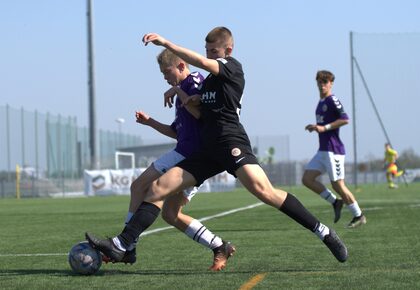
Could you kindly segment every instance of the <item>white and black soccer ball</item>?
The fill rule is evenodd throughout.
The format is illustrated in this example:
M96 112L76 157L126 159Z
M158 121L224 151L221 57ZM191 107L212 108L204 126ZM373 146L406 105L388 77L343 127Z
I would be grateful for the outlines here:
M102 264L102 256L100 252L92 247L87 241L83 241L73 246L70 251L68 256L68 260L73 272L83 275L91 275L97 272L100 268Z

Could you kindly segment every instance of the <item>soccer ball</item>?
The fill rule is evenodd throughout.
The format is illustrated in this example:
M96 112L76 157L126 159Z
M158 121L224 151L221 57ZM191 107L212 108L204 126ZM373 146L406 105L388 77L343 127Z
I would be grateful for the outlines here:
M74 273L85 275L91 275L97 272L100 268L102 264L102 256L100 252L92 247L87 241L83 241L73 246L70 251L68 257L68 261Z

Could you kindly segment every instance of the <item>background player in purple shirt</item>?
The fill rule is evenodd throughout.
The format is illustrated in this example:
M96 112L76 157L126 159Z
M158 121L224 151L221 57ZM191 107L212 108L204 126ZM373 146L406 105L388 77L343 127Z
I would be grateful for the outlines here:
M316 111L316 124L309 124L304 128L310 132L317 131L319 138L319 149L317 153L307 165L302 180L304 185L322 197L333 205L335 215L334 222L336 222L340 219L343 202L347 205L354 218L348 225L350 229L366 223L366 219L361 210L354 196L345 184L344 180L345 172L345 148L339 136L339 128L349 123L349 117L345 112L343 106L337 97L332 94L332 88L335 77L330 71L318 71L316 77L317 84L320 95L320 99ZM330 190L317 180L317 177L326 172L328 173L333 188L342 198L342 200L337 198Z
M145 209L152 215L157 215L154 209L162 208L162 217L166 222L175 227L197 242L213 250L223 245L221 238L215 235L196 219L182 213L182 208L197 193L198 187L192 187L185 189L165 200L150 203L144 202L145 195L152 184L159 177L175 165L199 149L200 145L199 128L199 121L192 115L198 112L187 106L183 106L181 100L198 93L198 88L204 77L198 72L190 73L187 63L165 48L157 57L158 62L165 79L173 87L164 93L165 98L173 99L177 95L175 103L175 119L171 125L163 124L155 120L142 111L136 111L136 122L149 126L169 137L177 139L177 144L175 149L164 154L150 165L131 185L131 196L128 213L126 219L126 225L132 218L134 213L140 207ZM121 262L133 264L136 260L136 242L128 246ZM117 237L113 238L114 244L119 245L119 241Z

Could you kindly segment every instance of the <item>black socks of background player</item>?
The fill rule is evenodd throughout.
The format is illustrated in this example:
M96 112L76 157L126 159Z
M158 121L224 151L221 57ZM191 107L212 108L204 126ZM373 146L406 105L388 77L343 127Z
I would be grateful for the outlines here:
M118 238L124 247L128 247L135 242L141 233L145 231L148 227L154 223L160 212L160 208L153 204L147 202L143 202L138 208L137 210L125 227L120 235L118 235Z
M320 224L317 218L314 217L302 204L293 194L287 193L286 198L279 210L287 215L306 228L313 232L315 232Z

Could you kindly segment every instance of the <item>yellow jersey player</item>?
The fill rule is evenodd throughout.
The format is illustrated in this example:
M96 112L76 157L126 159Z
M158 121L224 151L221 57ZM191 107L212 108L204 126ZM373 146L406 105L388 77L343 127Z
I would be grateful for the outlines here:
M396 150L392 149L390 143L386 143L385 146L385 155L384 160L386 171L386 176L388 184L389 189L394 189L398 187L393 181L394 177L398 177L402 175L404 172L403 170L398 170L396 163L397 157L398 159L398 154Z

